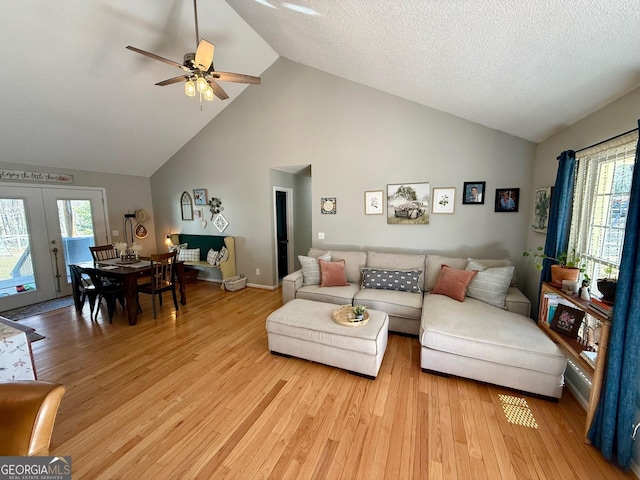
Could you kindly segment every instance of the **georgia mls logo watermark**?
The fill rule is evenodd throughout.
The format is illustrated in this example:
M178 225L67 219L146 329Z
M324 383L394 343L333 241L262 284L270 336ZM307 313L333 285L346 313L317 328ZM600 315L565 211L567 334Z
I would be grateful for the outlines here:
M32 457L16 456L5 456L0 458L0 480L71 480L71 456L58 457L54 456L36 456Z

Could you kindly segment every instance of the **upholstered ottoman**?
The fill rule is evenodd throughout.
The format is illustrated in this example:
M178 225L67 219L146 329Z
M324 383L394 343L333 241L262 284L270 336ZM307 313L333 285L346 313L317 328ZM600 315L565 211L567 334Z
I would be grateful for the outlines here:
M384 312L369 309L370 320L364 325L356 326L343 326L333 321L332 314L338 305L301 299L293 299L269 315L266 324L269 348L272 354L296 357L336 367L374 379L377 375L385 352L388 338L388 315Z

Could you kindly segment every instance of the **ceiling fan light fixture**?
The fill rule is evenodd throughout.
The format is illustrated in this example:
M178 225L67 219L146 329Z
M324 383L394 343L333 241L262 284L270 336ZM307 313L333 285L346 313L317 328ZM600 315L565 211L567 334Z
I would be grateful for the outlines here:
M209 86L208 83L204 77L198 77L196 82L197 86L197 91L200 93L204 94L208 86Z
M210 101L212 101L214 98L214 93L212 87L209 85L208 84L204 92L204 96L205 100Z
M192 79L190 77L185 83L185 95L192 97L196 95L196 87Z

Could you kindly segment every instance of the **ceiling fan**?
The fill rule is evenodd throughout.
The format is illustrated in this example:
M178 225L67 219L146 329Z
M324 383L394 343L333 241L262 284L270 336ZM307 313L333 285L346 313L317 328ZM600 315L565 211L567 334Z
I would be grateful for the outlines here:
M219 72L214 70L213 60L215 45L199 37L197 9L197 4L194 0L194 7L196 42L197 47L195 53L185 53L182 65L173 61L131 46L125 48L184 70L185 74L156 83L155 85L164 86L185 81L185 95L190 96L195 96L197 91L204 100L211 101L216 96L223 101L230 97L216 81L221 81L251 84L261 84L261 77L227 72Z

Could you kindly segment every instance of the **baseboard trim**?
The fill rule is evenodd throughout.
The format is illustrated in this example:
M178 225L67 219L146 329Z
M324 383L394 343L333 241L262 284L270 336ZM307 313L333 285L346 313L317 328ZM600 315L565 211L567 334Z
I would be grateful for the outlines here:
M262 289L269 290L276 290L279 286L280 285L275 285L271 286L269 285L255 284L251 283L247 283L246 286L249 287Z

